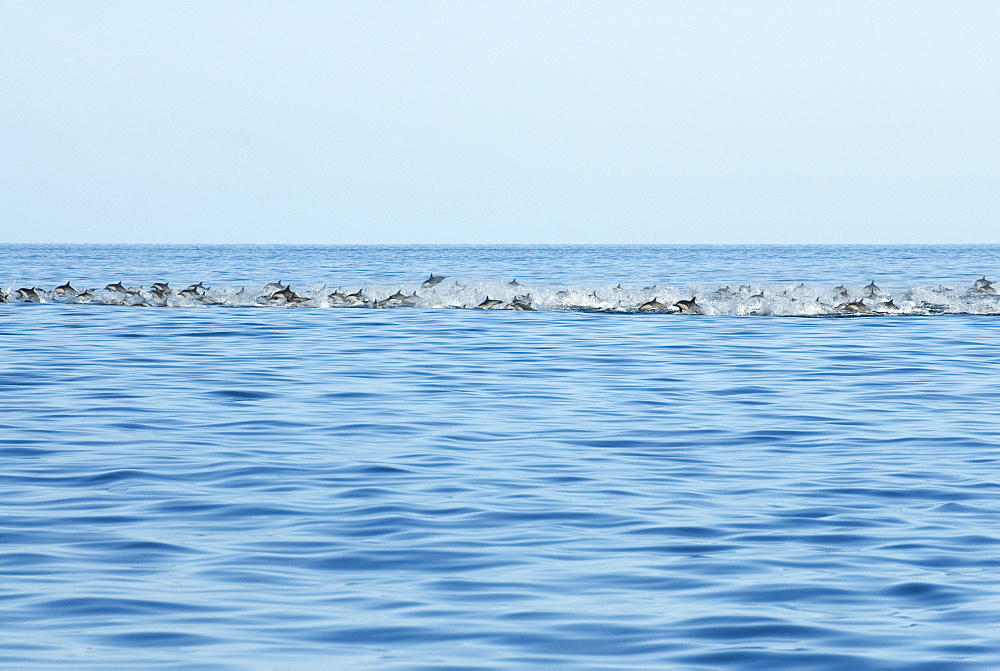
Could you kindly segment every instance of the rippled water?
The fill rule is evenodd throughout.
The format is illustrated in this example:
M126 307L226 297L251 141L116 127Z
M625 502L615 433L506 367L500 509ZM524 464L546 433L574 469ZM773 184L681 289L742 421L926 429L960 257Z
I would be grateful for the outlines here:
M270 309L212 306L173 311L112 305L20 302L0 306L0 484L0 666L108 668L772 668L987 669L1000 667L1000 318L992 315L876 316L860 320L539 311ZM657 281L629 268L642 249L589 255L579 248L409 249L370 249L419 280L452 260L474 279L496 280L504 257L548 256L553 269L528 281L586 287L614 280ZM271 269L242 265L255 248L147 248L137 262L102 281L269 282ZM113 269L121 248L4 247L9 286L81 279L84 265ZM965 281L996 273L987 247L937 255L941 248L922 248L885 285ZM843 253L810 251L828 261L807 278L790 265L758 280L867 283ZM322 284L315 262L330 250L287 248L279 272ZM751 248L721 248L712 259L718 281L739 277ZM412 257L435 253L441 265L419 267ZM345 277L365 274L359 264L339 269ZM394 269L365 281L390 283ZM709 282L691 272L678 282ZM40 271L47 248L52 268Z

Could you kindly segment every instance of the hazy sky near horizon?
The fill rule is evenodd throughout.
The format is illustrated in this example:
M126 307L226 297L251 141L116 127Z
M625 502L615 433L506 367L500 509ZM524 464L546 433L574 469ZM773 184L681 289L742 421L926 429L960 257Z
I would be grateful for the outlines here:
M332 2L60 2L2 0L0 12L0 242L390 243L998 243L1000 234L1000 2L545 2L384 1Z

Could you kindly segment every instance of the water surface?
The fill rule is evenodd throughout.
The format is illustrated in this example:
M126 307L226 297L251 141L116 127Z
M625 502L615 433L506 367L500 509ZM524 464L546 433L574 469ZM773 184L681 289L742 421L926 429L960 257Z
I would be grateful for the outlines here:
M1000 479L1000 321L990 314L880 315L857 319L541 311L269 309L238 305L164 309L56 302L0 304L0 474L4 495L0 501L0 665L11 668L206 668L772 668L987 669L1000 667ZM116 264L121 248L68 247L43 271L43 247L4 247L12 284L47 285L81 277L88 253L105 283L122 279L139 284L182 277L225 285L282 279L323 283L325 275L298 250L148 248L134 268ZM448 259L487 282L508 280L504 268L545 287L657 281L640 248L621 251L419 250L377 249L383 262L345 267L337 272L387 285L396 271L418 282L431 271L452 274ZM775 269L761 281L868 283L871 279L835 249L809 278L777 250L722 248L707 279L679 273L676 282L715 282ZM950 270L932 247L923 260L899 261L886 286L971 281L994 272L982 247L950 255L970 262ZM549 253L550 267L532 277L515 267L521 257ZM277 254L267 268L243 261Z

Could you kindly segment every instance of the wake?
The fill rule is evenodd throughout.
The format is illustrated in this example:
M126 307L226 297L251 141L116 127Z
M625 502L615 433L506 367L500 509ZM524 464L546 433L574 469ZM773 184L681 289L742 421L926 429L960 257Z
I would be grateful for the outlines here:
M911 287L901 291L889 291L873 282L861 287L807 285L803 283L744 284L736 287L695 285L631 287L619 285L553 287L523 284L517 281L445 282L446 277L431 275L425 282L408 285L362 284L349 287L310 286L293 288L278 281L256 286L205 285L204 281L178 289L159 282L146 287L112 283L102 288L76 289L69 283L50 289L30 287L0 289L0 303L24 303L186 308L217 306L271 308L368 309L458 309L712 315L733 315L830 317L888 315L1000 314L1000 295L984 276L969 287Z

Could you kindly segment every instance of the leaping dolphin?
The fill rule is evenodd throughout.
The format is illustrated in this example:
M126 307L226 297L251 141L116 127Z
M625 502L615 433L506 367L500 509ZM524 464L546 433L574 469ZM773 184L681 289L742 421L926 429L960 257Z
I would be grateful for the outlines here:
M487 310L501 303L503 301L495 299L491 299L487 296L483 302L476 306L476 309L480 309Z
M968 290L967 294L990 294L997 293L991 282L984 277L976 280L973 287Z
M127 291L126 287L120 282L110 284L105 287L105 290L114 292L123 293Z
M530 293L529 295L520 296L516 296L502 309L525 311L535 311L530 302Z
M671 306L676 308L680 311L692 314L704 314L702 309L696 302L696 297L693 297L689 300L679 300Z
M447 278L444 276L436 276L432 273L427 280L422 283L421 288L429 288L434 286Z
M68 281L66 284L59 286L54 289L55 294L70 296L76 296L77 292L70 284Z
M301 298L293 291L292 291L289 285L280 290L273 293L267 299L274 301L280 298L288 302Z
M641 311L666 310L666 306L658 301L658 297L655 297L651 300L646 302L639 306L638 310Z
M16 292L19 298L33 302L40 302L41 300L35 288L21 287Z

